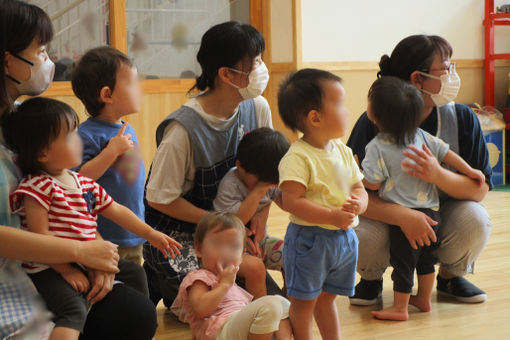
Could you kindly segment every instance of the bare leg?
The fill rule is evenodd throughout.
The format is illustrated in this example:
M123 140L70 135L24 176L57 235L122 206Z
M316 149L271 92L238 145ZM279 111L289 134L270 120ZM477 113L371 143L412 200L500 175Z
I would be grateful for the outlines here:
M408 307L410 295L409 293L403 293L394 291L394 302L393 306L387 308L380 311L372 311L371 313L374 317L378 319L400 321L406 321L408 318Z
M419 309L423 312L429 312L431 309L431 297L434 283L435 275L434 273L423 275L418 275L418 291L417 295L410 297L409 303L413 305Z
M248 340L270 340L272 335L272 333L266 334L257 334L249 333L248 338Z
M73 340L78 339L80 333L78 330L66 327L55 327L52 331L52 332L49 339L52 340Z
M240 266L238 273L239 276L245 279L246 289L248 292L254 296L254 300L263 296L267 295L266 278L266 270L264 264L260 259L256 257L251 255L246 254L243 256L243 260Z
M325 292L322 292L320 296L318 297L314 312L315 319L321 334L322 338L326 340L338 340L341 338L340 327L337 308L335 301L337 295Z
M291 303L289 311L289 317L293 332L295 340L313 340L312 328L313 314L315 306L317 299L311 300L302 300L289 297Z
M291 340L292 336L292 330L289 319L284 319L280 321L279 329L274 333L275 337L274 335L275 340Z

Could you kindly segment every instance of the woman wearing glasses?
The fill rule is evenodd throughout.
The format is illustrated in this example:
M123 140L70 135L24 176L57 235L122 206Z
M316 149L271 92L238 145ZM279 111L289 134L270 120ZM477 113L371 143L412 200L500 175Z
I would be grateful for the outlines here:
M478 119L469 107L454 102L460 86L460 79L451 60L452 47L446 40L438 36L414 35L401 40L390 56L385 55L380 59L378 77L394 76L410 82L422 92L424 103L423 121L420 127L429 133L442 139L473 168L481 170L486 175L486 182L482 185L471 179L440 166L436 158L422 151L408 155L414 162L408 173L435 185L440 189L441 205L440 211L441 225L439 232L440 245L436 253L440 266L437 282L437 294L451 297L461 302L470 303L485 302L486 294L463 277L468 273L473 273L474 262L485 247L491 231L491 224L487 211L480 203L491 188L491 170L487 149ZM384 271L389 265L389 225L396 225L400 227L414 249L436 242L432 227L437 223L422 213L380 199L376 193L371 193L368 208L356 230L359 242L358 272L362 277L350 302L356 305L374 305L382 291L382 279ZM376 127L364 113L357 122L347 143L361 163L365 156L365 147L377 133Z

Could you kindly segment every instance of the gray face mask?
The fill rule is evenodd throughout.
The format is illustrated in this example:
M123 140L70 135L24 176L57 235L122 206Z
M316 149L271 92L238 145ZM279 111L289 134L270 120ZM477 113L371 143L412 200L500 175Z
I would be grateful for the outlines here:
M15 54L11 54L15 57L30 65L30 76L28 80L24 81L20 81L9 75L6 76L11 80L16 83L16 87L20 95L28 95L33 96L38 95L42 93L48 88L51 83L53 79L55 69L55 65L48 57L44 62L38 63L34 63L22 57Z

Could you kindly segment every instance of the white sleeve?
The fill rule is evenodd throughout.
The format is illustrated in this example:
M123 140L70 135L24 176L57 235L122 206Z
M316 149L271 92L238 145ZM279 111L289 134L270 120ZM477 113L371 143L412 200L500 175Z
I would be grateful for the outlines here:
M193 180L190 174L194 171L192 161L192 152L188 133L184 127L178 122L172 122L166 129L162 142L158 147L152 164L152 168L150 178L147 187L146 198L148 201L160 204L169 204L182 195L187 181Z
M254 98L255 107L257 118L258 127L266 127L273 128L271 113L270 107L266 99L262 96L257 96L259 97Z

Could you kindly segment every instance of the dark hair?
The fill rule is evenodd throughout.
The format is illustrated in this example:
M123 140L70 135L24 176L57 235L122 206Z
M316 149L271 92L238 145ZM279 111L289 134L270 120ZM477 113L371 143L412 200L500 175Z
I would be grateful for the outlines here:
M102 46L90 50L85 53L79 61L72 73L72 88L74 93L83 103L88 113L92 116L97 116L105 105L100 99L100 92L103 87L108 86L113 93L115 86L117 73L121 66L125 66L132 67L133 65L129 58L123 53L112 47L106 46Z
M242 235L243 243L246 236L245 226L241 220L234 214L225 212L211 212L206 215L201 219L197 225L194 236L194 242L195 246L201 246L206 236L206 234L212 231L219 232L230 229L237 229Z
M278 166L280 161L289 149L290 144L286 137L278 131L266 127L262 127L249 132L242 139L239 144L237 151L237 158L244 170L251 174L256 175L260 181L271 183L279 183L279 177Z
M75 111L66 103L53 99L42 97L35 97L24 102L12 112L7 113L2 116L2 127L7 145L17 154L17 163L24 175L35 174L43 170L42 165L38 159L42 151L50 145L59 136L63 129L68 132L76 129L79 123L79 119Z
M245 58L249 58L251 61L265 50L265 42L261 33L256 29L253 26L234 21L230 21L213 26L202 35L201 44L197 56L197 60L201 67L202 71L201 75L196 78L196 83L190 91L196 88L201 91L208 89L214 89L214 84L218 71L222 67L228 67L233 68L237 63Z
M2 0L0 3L0 66L0 105L0 109L6 107L12 109L12 103L15 98L10 98L7 88L7 80L4 67L5 63L5 51L15 55L27 49L36 37L41 45L45 45L51 41L53 37L53 27L49 17L40 7L17 0Z
M381 132L390 134L393 138L396 144L403 145L410 142L421 122L421 118L423 113L423 99L419 90L410 83L399 78L390 76L385 76L375 81L372 85L369 91L368 98L370 105L370 110L377 126Z
M329 81L342 82L341 78L327 71L318 69L306 68L289 74L279 87L278 96L278 107L280 115L285 125L294 131L303 129L302 122L311 110L315 110L320 111L322 107L322 101L324 93L324 81Z
M391 59L388 55L384 55L380 58L378 77L387 76L395 76L405 80L409 80L411 75L415 71L420 71L428 73L436 55L440 56L444 60L451 58L453 50L449 42L440 36L432 35L413 35L407 37L400 41L391 53Z

